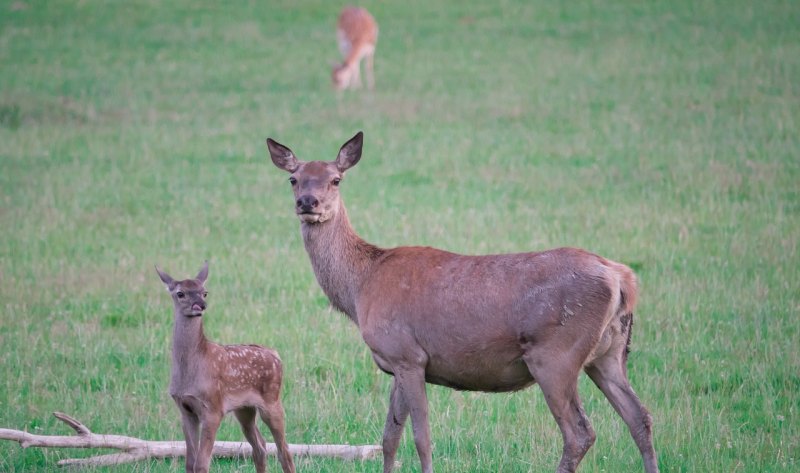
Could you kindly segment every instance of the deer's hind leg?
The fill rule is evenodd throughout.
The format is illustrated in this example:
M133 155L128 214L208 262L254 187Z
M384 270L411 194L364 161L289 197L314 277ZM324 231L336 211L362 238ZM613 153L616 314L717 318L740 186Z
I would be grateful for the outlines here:
M568 356L562 358L552 356L553 350L542 349L528 351L523 357L531 373L541 388L548 406L562 433L563 443L563 450L557 473L574 473L586 453L595 442L595 433L585 412L578 394L577 381L581 365L578 361L570 360Z
M246 407L235 410L234 414L241 425L242 430L247 440L253 448L253 459L257 473L264 473L266 470L266 450L265 441L257 427L256 418L256 409L252 407Z
M658 473L657 459L652 440L652 418L632 388L628 379L626 367L627 359L627 345L632 324L632 314L627 320L621 319L623 330L614 333L611 345L608 351L601 355L585 367L585 371L607 398L615 410L625 422L642 456L646 473Z
M285 436L285 411L279 399L259 409L262 420L266 423L273 437L276 446L278 459L284 473L294 473L295 469Z

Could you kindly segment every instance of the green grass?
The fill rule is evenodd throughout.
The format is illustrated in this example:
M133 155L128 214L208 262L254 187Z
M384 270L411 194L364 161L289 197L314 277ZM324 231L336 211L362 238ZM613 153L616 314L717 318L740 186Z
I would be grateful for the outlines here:
M354 226L364 238L379 245L424 244L472 254L535 250L567 245L584 247L636 268L642 287L629 369L634 387L653 414L656 447L663 472L791 472L800 464L800 34L800 5L790 1L526 2L366 2L382 28L376 58L377 91L336 96L329 87L328 64L337 58L333 26L339 6L329 2L73 2L21 0L0 5L0 426L45 434L69 433L50 413L69 412L98 433L121 433L151 439L181 439L178 414L167 394L171 306L152 266L157 263L177 277L191 275L209 258L211 303L206 323L208 336L223 343L256 342L278 348L286 365L285 401L291 443L380 443L390 380L376 369L355 327L328 308L303 250L286 175L271 165L263 139L270 136L290 146L303 159L332 159L341 144L361 128L366 134L364 157L342 188ZM561 437L538 389L499 395L457 392L431 386L429 391L436 472L553 472L560 456ZM580 390L599 439L582 464L583 472L642 471L639 455L624 426L594 385L582 378ZM91 452L29 449L1 442L0 471L52 471L57 460ZM297 463L304 472L379 472L382 462L349 463L305 458ZM181 471L183 462L158 461L96 471ZM419 471L409 428L398 453L402 471ZM250 470L249 461L218 461L216 471ZM241 440L235 421L227 420L217 438Z

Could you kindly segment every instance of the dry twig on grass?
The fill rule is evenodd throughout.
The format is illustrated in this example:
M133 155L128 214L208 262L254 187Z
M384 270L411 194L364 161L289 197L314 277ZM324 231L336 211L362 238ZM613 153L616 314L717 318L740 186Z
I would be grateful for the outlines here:
M22 447L89 448L106 448L120 450L122 452L77 459L66 459L58 462L58 466L93 466L122 464L151 458L160 459L186 456L185 441L153 441L120 435L95 434L79 421L68 415L54 411L54 416L71 427L77 435L63 436L37 435L22 431L10 429L0 429L0 440L11 440L19 442ZM330 457L348 460L362 460L376 458L382 451L381 446L367 445L356 446L344 445L315 445L289 444L289 450L293 456L317 456ZM226 442L218 441L214 444L213 457L250 457L252 453L251 446L246 442ZM267 443L266 447L268 455L276 455L275 443Z

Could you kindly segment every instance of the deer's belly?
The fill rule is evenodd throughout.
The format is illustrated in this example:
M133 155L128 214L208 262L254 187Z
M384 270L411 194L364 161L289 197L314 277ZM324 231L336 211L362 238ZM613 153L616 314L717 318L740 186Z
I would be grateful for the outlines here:
M519 358L500 357L502 359L492 358L489 353L484 356L460 358L456 359L434 356L429 359L425 374L426 382L460 390L492 392L505 392L523 389L534 383L535 381L523 360ZM373 358L380 369L390 375L394 374L392 365L373 351Z
M534 380L524 361L518 358L510 362L502 360L491 360L483 358L464 360L458 363L454 363L450 360L439 360L432 358L426 368L426 382L462 390L493 392L503 392L520 390L533 384Z

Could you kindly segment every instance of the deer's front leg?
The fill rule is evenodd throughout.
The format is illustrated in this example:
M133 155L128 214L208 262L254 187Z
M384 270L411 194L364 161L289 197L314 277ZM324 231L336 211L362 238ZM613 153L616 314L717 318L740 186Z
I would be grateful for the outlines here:
M361 64L361 60L355 63L352 74L352 88L356 89L360 89L362 84L361 83L360 74Z
M223 416L213 413L207 412L202 415L200 425L199 443L195 465L194 473L208 473L214 445L216 434Z
M403 431L404 425L407 419L409 412L407 405L398 387L397 379L393 379L390 397L390 403L385 425L383 441L384 473L389 473L393 470L396 454Z
M369 90L374 90L375 83L374 76L374 51L367 55L365 59L366 63L365 64L365 70L367 85Z
M415 444L420 459L422 473L433 473L430 430L428 418L428 405L425 382L425 371L423 366L405 366L395 370L395 384L399 389L411 417Z

